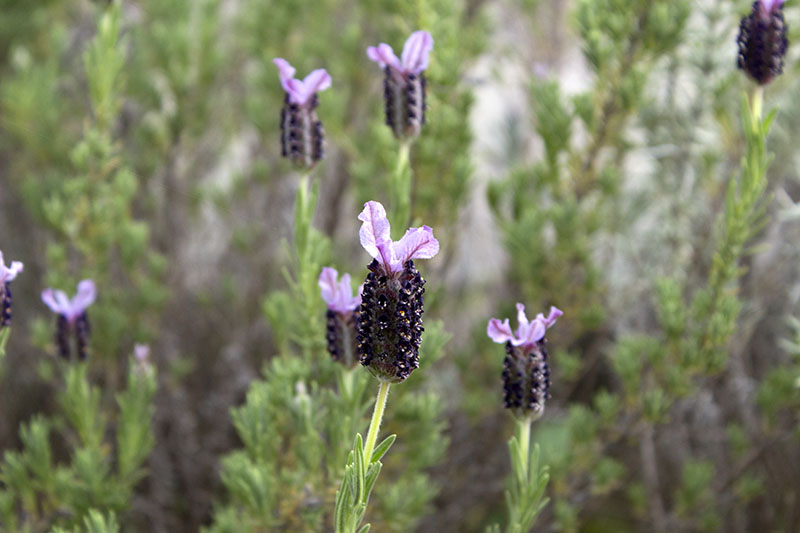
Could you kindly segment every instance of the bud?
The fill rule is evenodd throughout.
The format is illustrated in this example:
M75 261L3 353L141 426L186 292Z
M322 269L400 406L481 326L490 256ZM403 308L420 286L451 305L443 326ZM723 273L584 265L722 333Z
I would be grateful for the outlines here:
M83 280L78 285L76 295L70 300L64 291L49 289L44 290L41 296L42 300L51 310L57 314L57 322L55 338L55 343L58 349L58 355L62 358L67 360L71 359L70 336L74 333L76 353L79 360L87 359L87 354L90 331L90 326L86 310L94 301L96 297L96 288L93 280Z
M787 28L782 12L784 0L757 0L753 3L751 14L741 19L737 41L739 50L737 66L744 71L760 85L765 85L783 72L784 59L788 46Z
M18 261L12 261L9 267L5 265L2 251L0 251L0 329L11 325L12 317L12 294L10 286L10 282L15 279L18 274L23 271L24 265Z
M538 314L533 321L528 321L523 304L517 303L519 328L513 333L507 318L502 322L494 317L490 320L487 329L487 335L495 342L505 344L506 354L502 376L504 388L504 405L520 418L538 418L543 413L546 401L549 397L550 380L545 335L547 329L552 326L563 313L555 307L551 307L548 317Z
M433 47L433 38L427 31L417 31L410 36L405 44L401 60L396 57L390 45L383 43L367 49L368 57L379 64L384 71L384 93L386 121L397 139L413 138L418 136L425 121L426 101L426 81L423 71L428 67L428 56Z
M286 94L280 120L282 156L288 158L297 166L310 169L324 156L324 130L317 116L316 109L318 102L317 92L327 89L331 83L330 75L323 69L314 70L302 81L294 78L295 69L284 59L276 58L273 61L279 69L279 77Z
M384 382L397 383L406 379L419 365L419 348L421 343L424 287L425 281L415 267L413 259L430 259L438 253L439 245L430 227L410 228L400 241L395 242L390 239L390 226L383 206L377 202L367 202L359 218L363 222L360 232L361 244L374 259L368 267L369 271L361 295L362 302L358 320L358 333L356 338L361 362L375 377Z

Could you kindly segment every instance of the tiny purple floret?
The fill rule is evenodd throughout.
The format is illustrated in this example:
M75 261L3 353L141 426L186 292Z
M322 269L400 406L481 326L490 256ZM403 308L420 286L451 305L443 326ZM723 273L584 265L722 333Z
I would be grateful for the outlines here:
M434 40L429 32L420 30L412 33L406 42L400 59L395 55L391 46L385 43L381 43L376 47L371 46L367 48L367 56L373 61L378 63L382 69L388 67L399 76L406 77L410 74L419 75L428 67L429 55L433 48Z
M41 294L41 299L53 312L64 317L70 324L74 324L75 322L95 300L96 296L96 288L95 284L92 280L88 279L78 283L76 295L70 300L64 291L49 288L44 290Z
M431 259L439 252L439 242L434 237L432 229L426 225L419 228L410 228L399 241L392 241L390 235L390 226L384 206L380 203L375 201L370 201L364 204L364 209L357 218L363 222L359 232L361 244L369 254L383 264L386 274L400 273L406 261L413 259Z
M525 306L517 302L518 329L513 333L507 318L502 322L496 318L489 319L487 334L495 343L503 343L510 342L514 346L521 346L527 349L535 346L537 342L544 338L546 330L550 328L563 313L559 308L551 307L547 318L541 313L537 314L533 321L529 321L525 312Z
M302 106L309 102L316 93L325 90L331 86L331 78L325 69L316 69L306 76L303 80L299 80L293 77L296 71L285 59L280 58L276 58L272 60L277 67L281 83L291 102L300 106Z
M776 10L784 4L786 0L760 0L760 5L764 13L768 14Z
M361 304L361 292L363 285L359 288L358 294L353 295L351 283L351 276L346 273L342 275L341 280L338 279L338 273L336 269L328 267L324 267L319 277L318 283L321 290L321 295L330 310L340 313L348 313L357 310Z

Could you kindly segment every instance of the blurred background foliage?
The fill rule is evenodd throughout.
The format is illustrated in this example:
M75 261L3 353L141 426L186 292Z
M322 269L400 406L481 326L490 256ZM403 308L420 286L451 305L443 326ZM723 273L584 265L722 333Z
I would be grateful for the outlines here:
M287 2L255 0L126 0L120 3L119 32L104 42L100 19L109 2L3 0L0 19L0 244L7 258L25 261L26 271L14 282L15 316L0 385L0 447L13 455L33 447L63 465L76 444L46 435L51 428L37 413L58 418L65 389L51 343L53 322L37 295L47 285L71 290L77 280L93 276L99 287L87 379L100 388L99 409L114 414L134 342L150 342L158 377L153 424L154 445L129 505L97 499L58 525L92 531L194 531L322 531L354 432L364 431L374 383L361 372L347 378L324 354L324 305L315 292L318 269L329 263L362 279L367 259L356 238L356 216L366 199L392 204L386 188L399 150L383 120L382 72L366 58L365 47L387 41L398 51L409 33L424 28L436 39L428 74L429 121L412 149L412 222L433 226L443 252L421 268L428 281L422 367L391 393L385 432L397 433L366 517L377 531L477 531L504 518L502 490L510 467L505 443L513 424L501 407L499 379L504 351L484 337L487 318L511 316L516 300L534 311L555 303L566 313L549 335L554 397L532 433L551 472L550 499L536 527L548 531L799 531L800 407L799 160L800 112L797 47L790 49L785 73L766 89L765 106L779 109L766 144L771 158L766 189L727 200L748 149L740 103L752 84L735 68L735 30L750 1L654 0L415 0ZM320 95L319 115L327 131L326 159L315 172L305 207L314 227L297 224L299 175L280 159L278 121L283 95L271 58L287 58L303 74L323 66L332 75L333 88ZM793 42L799 40L800 10L790 1L784 9ZM101 441L122 421L112 414ZM50 485L68 486L66 475L56 472ZM12 489L5 469L0 484Z

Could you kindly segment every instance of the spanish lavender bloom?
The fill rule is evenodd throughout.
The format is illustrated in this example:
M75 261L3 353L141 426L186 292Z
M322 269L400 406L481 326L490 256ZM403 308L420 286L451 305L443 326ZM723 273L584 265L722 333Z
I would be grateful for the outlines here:
M380 380L393 383L402 382L419 364L418 350L421 342L424 286L425 281L414 266L413 259L430 259L439 252L439 245L430 227L410 228L398 242L392 241L390 235L390 226L384 207L379 202L371 201L365 204L359 218L363 223L360 229L360 243L374 259L368 266L369 272L363 287L361 308L359 316L357 340L361 364Z
M788 46L788 31L782 12L784 0L757 0L753 3L751 14L742 18L737 39L739 50L737 66L744 71L760 85L765 85L783 72L784 59Z
M323 267L318 283L320 287L322 297L328 305L327 318L327 349L333 359L351 369L358 361L355 354L356 340L356 326L358 318L358 310L361 304L361 293L363 286L359 287L358 295L353 296L350 274L343 274L339 281L337 270L329 267Z
M281 58L272 59L279 71L280 81L286 93L284 105L281 112L281 137L282 155L289 158L296 165L310 169L318 161L323 158L324 131L315 111L318 104L317 93L330 87L331 79L325 69L314 70L301 81L294 78L295 70L287 61Z
M518 326L517 332L512 332L508 319L501 321L495 318L490 319L487 329L487 334L495 343L505 343L506 353L502 377L504 382L504 403L506 408L511 409L519 417L537 417L542 414L546 401L549 397L550 373L547 363L545 332L564 313L552 306L547 317L540 313L531 321L526 317L524 304L517 303Z
M368 47L367 52L369 59L378 63L385 73L384 90L386 122L398 139L417 137L425 121L426 99L426 80L423 72L428 66L428 58L434 43L432 36L427 31L416 31L407 39L400 60L396 57L391 46L382 42L376 47Z
M86 279L78 283L76 295L70 300L63 291L49 288L44 290L41 295L42 301L54 312L58 315L55 341L61 357L65 359L70 359L69 335L71 331L75 332L77 355L80 360L86 359L90 326L86 310L96 299L96 289L94 281Z
M24 267L23 263L16 261L12 261L9 267L5 265L2 252L0 250L0 328L11 326L12 314L12 293L10 287L10 282L15 279L18 274L23 271Z

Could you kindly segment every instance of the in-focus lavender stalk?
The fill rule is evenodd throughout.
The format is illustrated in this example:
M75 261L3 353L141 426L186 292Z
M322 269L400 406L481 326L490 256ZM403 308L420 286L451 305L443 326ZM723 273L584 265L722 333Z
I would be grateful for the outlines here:
M316 110L318 103L317 93L330 87L332 80L325 69L316 69L302 80L295 79L294 75L296 71L287 61L276 57L273 61L278 68L281 84L286 93L281 115L281 137L282 155L290 159L295 165L308 169L312 168L324 156L324 132L322 124L317 117Z
M87 279L78 283L76 295L70 300L64 291L49 288L44 290L41 295L42 301L54 312L58 315L55 340L59 356L68 361L71 357L71 351L69 343L70 334L74 331L77 355L80 360L86 360L90 330L90 326L86 310L96 299L96 286L92 280Z
M737 64L739 68L743 70L760 85L765 85L782 73L788 45L788 31L782 11L785 0L757 0L753 3L751 13L741 20L737 41L739 49Z
M524 305L519 302L516 307L519 325L517 331L512 331L508 319L501 321L495 318L490 319L487 329L487 334L495 343L505 343L506 353L503 375L505 407L521 418L538 418L543 413L546 401L549 397L550 373L547 361L548 356L545 345L545 332L564 313L552 306L547 317L540 313L531 322L527 318Z
M23 271L24 267L23 263L13 260L8 268L5 264L2 251L0 251L0 330L11 325L12 317L12 294L10 286L10 282L14 280L19 273Z
M367 252L374 258L368 267L370 271L364 283L357 338L360 361L376 378L387 383L398 383L406 379L419 364L418 352L421 341L424 285L425 281L415 267L412 259L430 259L439 252L439 245L430 227L410 228L399 241L391 241L390 226L383 204L372 201L366 203L358 218L363 222L360 231L360 242Z
M356 355L356 329L358 318L358 311L361 305L361 293L363 289L363 285L359 287L358 294L353 295L350 274L343 274L339 281L337 269L324 267L319 277L318 283L321 290L321 296L328 306L326 331L327 347L332 359L348 368L354 367L359 361Z
M426 101L426 80L423 72L427 67L434 42L431 34L426 31L416 31L407 39L400 60L394 53L392 47L384 43L367 49L367 55L373 61L378 63L385 73L384 90L386 121L397 139L407 139L417 137L425 121Z

